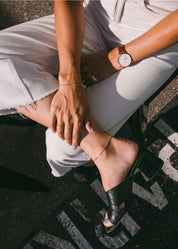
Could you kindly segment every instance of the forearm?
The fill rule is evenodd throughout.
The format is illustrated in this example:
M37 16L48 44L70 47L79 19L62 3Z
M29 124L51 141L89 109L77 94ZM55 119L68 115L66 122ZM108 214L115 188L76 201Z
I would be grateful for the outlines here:
M162 20L148 31L138 38L130 42L126 45L126 50L132 55L133 61L137 61L148 56L161 50L177 42L178 42L178 10L176 10Z
M80 73L80 65L81 51L83 42L84 28L84 20L83 5L83 1L60 1L56 0L54 3L55 20L56 30L56 35L59 58L60 72L62 74L76 74Z
M132 56L133 62L133 63L138 61L144 58L162 50L172 45L177 42L178 42L178 10L176 10L163 19L149 30L145 33L134 40L125 45L126 51ZM118 56L117 52L117 48L114 52L114 50L109 53L109 59L112 64L116 70L117 70L121 69L117 61Z

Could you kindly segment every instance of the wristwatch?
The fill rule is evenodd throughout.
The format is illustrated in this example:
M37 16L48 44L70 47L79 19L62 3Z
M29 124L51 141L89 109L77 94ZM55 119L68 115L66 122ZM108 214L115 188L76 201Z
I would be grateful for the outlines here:
M125 48L125 45L122 45L118 47L119 55L118 60L117 60L120 66L125 67L129 66L132 62L133 60L130 54L128 54Z

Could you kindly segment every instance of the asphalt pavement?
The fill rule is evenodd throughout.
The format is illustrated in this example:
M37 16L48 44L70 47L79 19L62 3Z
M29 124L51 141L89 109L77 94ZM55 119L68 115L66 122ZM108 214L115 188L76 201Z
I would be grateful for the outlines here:
M110 237L103 234L100 221L105 212L107 205L99 176L94 177L88 184L77 184L73 178L73 171L61 178L56 178L51 175L50 170L45 158L45 128L29 120L25 120L17 115L10 115L6 117L0 117L0 249L7 249L80 249L98 249L113 248L134 249L138 248L145 249L178 249L177 233L178 229L178 215L177 211L178 205L178 163L178 124L177 113L178 99L176 95L178 88L178 79L176 78L149 104L148 121L148 126L144 134L145 146L154 153L164 160L164 165L161 171L150 185L146 184L149 178L140 171L135 178L133 189L133 209L129 211L122 221L115 235ZM29 20L53 13L53 1L0 1L0 29L5 28ZM132 136L126 124L120 131L120 135L124 137Z

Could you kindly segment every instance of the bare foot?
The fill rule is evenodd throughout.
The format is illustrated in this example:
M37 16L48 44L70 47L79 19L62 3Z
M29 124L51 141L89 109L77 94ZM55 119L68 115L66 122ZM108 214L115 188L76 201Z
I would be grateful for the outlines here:
M103 185L103 186L106 192L121 183L128 173L135 161L138 154L138 146L134 142L123 139L120 139L112 138L110 142L106 148L103 152L95 162L100 172ZM107 213L106 215L104 225L108 227L113 225L107 219ZM124 208L124 204L122 204L121 208Z

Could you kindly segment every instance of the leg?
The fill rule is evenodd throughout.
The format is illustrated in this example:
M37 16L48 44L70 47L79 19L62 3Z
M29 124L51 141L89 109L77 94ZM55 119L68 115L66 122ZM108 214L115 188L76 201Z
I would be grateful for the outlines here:
M140 105L156 91L172 73L176 67L175 63L176 53L169 53L174 50L174 46L153 57L148 58L133 66L125 69L120 72L116 73L107 79L87 89L87 95L91 110L92 115L99 125L106 131L112 135L114 135L124 123ZM55 147L59 148L59 152L54 156L55 160L55 168L57 171L56 162L57 155L63 153L63 158L68 158L67 162L69 166L74 167L79 166L90 160L90 159L84 151L80 152L80 159L77 155L79 155L79 150L75 158L72 151L71 152L70 161L65 149L62 153L61 143L58 144L57 140L54 138ZM48 138L49 136L52 142L54 134L48 132ZM52 154L50 154L50 164L52 168L53 161ZM77 166L74 162L75 159L79 162ZM50 150L49 146L47 145L47 150ZM60 162L59 164L59 172L60 170Z
M163 84L176 68L176 61L173 59L176 58L176 53L172 53L172 60L171 60L169 51L174 50L174 46L155 56L146 59L136 65L121 71L120 73L117 73L104 81L97 84L89 88L87 92L88 99L91 107L92 114L101 126L112 134L119 129L122 124L132 113L135 110L155 91ZM116 140L112 142L111 147L113 151L115 146L115 155L110 152L114 159L114 161L110 158L105 166L104 164L105 159L103 159L104 155L100 158L96 164L101 174L103 181L103 185L106 191L107 190L121 182L128 170L128 166L134 161L137 149L134 144L124 141L119 140L120 144ZM93 158L94 158L91 152L93 141L88 139L81 147ZM129 152L130 149L130 154L129 156L125 165L122 159L124 151ZM101 141L100 146L101 151L105 143ZM97 140L101 140L99 136ZM109 165L111 161L113 165ZM149 76L151 71L151 77ZM112 225L108 223L107 225Z
M16 112L16 109L29 117L46 126L49 127L49 119L44 117L50 114L49 113L50 103L58 87L58 81L51 74L58 74L58 61L54 20L54 15L40 18L26 23L20 24L4 30L0 31L0 66L1 70L0 85L0 114L7 114ZM82 53L95 53L98 51L103 52L105 49L102 39L88 8L85 8L85 15L86 23L84 41ZM85 152L85 156L81 156L80 164L91 159L89 157ZM47 132L47 145L50 139L48 139L50 132ZM48 155L54 158L48 150ZM50 158L48 161L51 162ZM63 142L58 139L58 141Z
M88 97L94 118L107 130L113 133L123 120L127 118L133 110L135 108L147 97L147 93L140 97L140 94L144 93L148 89L150 85L144 86L140 89L144 79L139 80L139 84L135 81L134 87L132 85L134 83L126 80L130 77L125 73L118 74L113 75L117 80L114 81L112 77L87 90ZM97 166L100 171L103 182L103 187L107 190L113 187L122 181L135 159L137 154L138 148L134 143L128 141L113 139L107 148L107 150L105 149L106 143L110 136L105 132L95 123L94 128L96 133L93 135L84 134L83 138L80 145L92 159L95 159L98 155L103 150L101 157L96 162ZM51 100L54 95L49 95L49 96L37 102L36 109L31 111L31 107L23 107L17 109L21 112L40 123L49 127L49 113ZM136 79L140 79L140 72L129 76L137 75ZM133 93L131 90L128 94L128 90L132 86L134 91ZM107 116L103 110L108 110ZM132 72L124 70L121 72ZM123 80L119 77L122 74ZM153 83L154 76L150 84ZM118 119L116 115L120 114ZM100 94L101 98L97 99ZM92 147L94 143L96 147ZM91 101L95 99L94 103ZM109 92L106 92L107 88ZM138 92L134 93L138 89ZM112 79L112 82L109 81ZM136 83L137 89L135 86ZM126 107L124 111L124 107Z
M60 176L65 173L70 169L70 161L72 161L72 167L77 166L86 162L90 160L90 158L95 159L105 146L107 142L110 135L103 131L97 123L93 121L94 131L95 129L95 134L89 134L83 129L83 137L81 141L80 146L88 155L88 156L83 153L79 147L75 152L70 145L60 139L57 134L54 134L49 128L47 131L47 136L48 150L47 154L48 158L48 162L50 163L52 157L53 175ZM17 110L28 117L45 126L50 128L50 107L52 99L55 93L53 93L41 100L36 102L36 109L30 106L22 107L18 108ZM114 160L117 160L115 156L119 157L128 158L128 162L126 164L130 161L129 157L131 157L131 164L124 166L129 169L135 159L137 152L137 146L133 143L128 141L113 139L110 146L112 155ZM97 163L100 161L99 158L96 164L100 171L101 175L103 175L103 181L105 189L106 190L111 188L114 183L110 184L110 179L103 174L104 168L104 164ZM69 169L63 169L63 172L58 171L57 167L65 167L69 165ZM127 146L127 150L124 156L121 148L124 146L125 149ZM64 158L64 151L66 151L69 156ZM134 154L132 157L132 150L136 152ZM105 167L111 167L107 166L108 162L107 161ZM130 156L129 153L129 147L130 149ZM112 160L110 164L113 164ZM124 176L125 174L125 168L124 171ZM108 156L106 160L108 161ZM95 146L92 145L95 144Z

